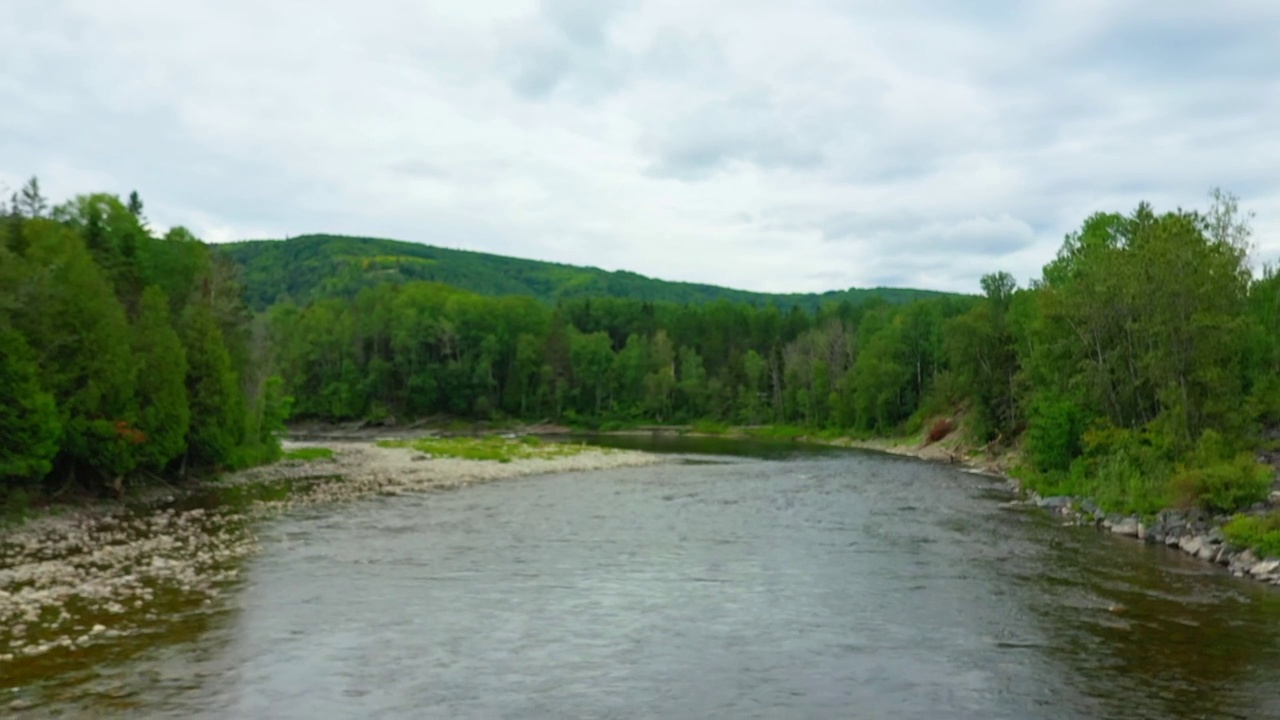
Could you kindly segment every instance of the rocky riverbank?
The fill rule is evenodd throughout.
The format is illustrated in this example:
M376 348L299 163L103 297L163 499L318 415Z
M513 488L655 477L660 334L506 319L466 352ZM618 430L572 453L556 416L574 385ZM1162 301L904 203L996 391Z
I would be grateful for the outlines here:
M333 458L308 461L283 461L177 491L154 494L134 503L108 503L51 514L0 534L0 689L14 689L34 680L114 654L132 636L171 632L176 624L190 623L192 617L217 610L217 599L239 576L241 561L258 549L252 521L294 508L352 500L373 495L394 495L456 488L478 483L538 474L599 470L661 462L661 458L650 454L587 447L505 462L429 457L413 449L379 447L370 440L316 443L288 443L286 449L324 446L333 451Z
M1017 459L1007 455L996 457L973 453L953 437L942 443L916 444L888 441L857 442L850 445L932 461L962 465L973 470L1001 478L1008 483L1010 490L1021 497L1015 504L1034 506L1063 517L1070 525L1094 527L1100 531L1180 550L1201 560L1219 565L1237 577L1246 577L1280 586L1280 559L1258 557L1251 549L1232 546L1220 528L1229 517L1214 515L1198 509L1186 510L1169 509L1161 511L1149 524L1139 517L1108 514L1088 500L1064 496L1043 497L1024 487L1007 473ZM1265 509L1280 507L1280 491L1272 493Z
M1028 490L1024 502L1063 516L1074 525L1095 527L1102 531L1180 550L1201 560L1221 566L1237 577L1248 577L1280 586L1280 559L1259 557L1250 549L1233 546L1222 533L1221 525L1228 518L1210 514L1200 510L1163 510L1149 524L1136 516L1123 516L1106 513L1091 503L1064 496L1042 497ZM1280 493L1273 493L1271 502L1280 501Z

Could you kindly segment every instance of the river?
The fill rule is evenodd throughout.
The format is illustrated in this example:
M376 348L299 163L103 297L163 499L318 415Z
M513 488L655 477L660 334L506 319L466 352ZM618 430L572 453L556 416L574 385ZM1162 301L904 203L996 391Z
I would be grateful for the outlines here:
M1010 506L1002 482L954 468L873 453L694 439L610 438L610 442L679 454L671 464L591 473L542 476L425 495L375 499L293 513L258 528L263 551L246 563L243 583L199 628L98 670L90 686L114 688L41 707L42 714L123 712L132 717L290 718L1053 718L1280 718L1280 594L1171 551L1060 524L1042 511Z

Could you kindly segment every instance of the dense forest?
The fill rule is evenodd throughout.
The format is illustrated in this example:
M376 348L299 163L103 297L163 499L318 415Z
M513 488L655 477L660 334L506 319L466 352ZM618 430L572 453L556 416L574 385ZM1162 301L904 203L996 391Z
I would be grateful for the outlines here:
M10 501L39 489L54 494L72 490L123 493L128 483L185 475L188 471L243 466L276 459L280 448L276 435L289 411L280 378L268 375L271 365L265 329L245 307L234 264L179 227L157 238L148 227L136 192L125 201L107 194L85 195L51 208L34 179L4 204L0 226L0 488Z
M759 306L774 304L786 309L794 305L812 313L826 303L846 301L856 304L877 296L895 304L944 294L935 291L895 288L852 289L816 294L764 294L701 284L657 280L622 270L618 272L445 248L393 240L322 235L305 235L283 241L267 240L237 242L216 246L241 266L247 302L257 311L283 300L304 303L327 297L353 299L361 290L383 284L416 281L438 282L484 295L522 296L550 302L573 298L616 297L659 302L704 303L722 300Z
M1110 510L1147 513L1174 504L1229 511L1266 497L1272 474L1253 459L1268 430L1280 423L1280 277L1269 268L1256 277L1250 267L1251 230L1234 197L1215 191L1207 209L1095 214L1066 238L1058 254L1026 288L1001 271L982 277L980 294L765 296L387 241L317 237L212 250L178 227L157 238L149 231L136 196L84 195L49 211L34 181L8 204L0 256L0 437L0 475L10 487L119 486L123 479L171 474L192 467L234 467L275 457L274 436L291 406L296 417L330 420L447 417L564 421L594 428L639 422L797 426L809 432L864 436L910 434L944 419L958 423L974 445L1018 453L1026 482L1044 491L1091 497Z
M825 303L815 311L721 300L699 304L602 297L562 299L553 306L531 297L489 297L426 281L374 285L354 297L276 304L267 312L278 360L299 415L329 419L442 414L480 418L560 419L596 427L635 421L787 424L840 434L913 433L933 417L958 416L975 443L1021 450L1026 480L1044 490L1093 497L1111 509L1148 512L1170 504L1196 503L1216 509L1230 509L1265 497L1271 477L1251 456L1264 430L1280 421L1280 279L1269 269L1255 279L1249 266L1250 226L1233 197L1215 191L1208 210L1158 212L1144 203L1129 214L1102 213L1089 217L1027 288L1000 271L982 278L980 297L938 296L895 305L879 299Z

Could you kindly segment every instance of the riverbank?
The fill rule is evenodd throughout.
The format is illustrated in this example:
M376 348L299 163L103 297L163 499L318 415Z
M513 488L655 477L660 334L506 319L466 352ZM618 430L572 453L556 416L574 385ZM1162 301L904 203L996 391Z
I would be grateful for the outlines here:
M544 474L601 470L662 462L662 458L649 454L581 446L537 448L505 462L428 456L412 447L379 447L372 439L332 442L286 442L286 451L323 447L332 451L332 458L282 461L177 490L154 493L131 503L106 502L52 512L0 533L0 679L0 688L19 687L29 680L50 675L50 666L82 664L109 655L105 647L127 648L130 636L170 632L199 614L216 611L216 598L238 580L241 562L259 549L252 521L301 507L342 502L377 495L396 495L453 489L473 484Z
M1252 549L1233 545L1221 529L1234 515L1217 515L1198 509L1164 509L1151 518L1106 512L1087 499L1064 496L1043 496L1025 486L1009 473L1019 460L1012 452L994 455L977 451L952 436L948 441L933 443L907 439L837 442L831 443L913 457L929 461L961 465L969 469L1003 479L1019 498L1015 503L1039 508L1062 517L1065 524L1083 527L1093 527L1098 531L1179 550L1200 560L1217 565L1237 577L1245 577L1280 586L1280 558L1259 556ZM1263 506L1252 509L1258 513L1280 508L1280 488L1276 488Z

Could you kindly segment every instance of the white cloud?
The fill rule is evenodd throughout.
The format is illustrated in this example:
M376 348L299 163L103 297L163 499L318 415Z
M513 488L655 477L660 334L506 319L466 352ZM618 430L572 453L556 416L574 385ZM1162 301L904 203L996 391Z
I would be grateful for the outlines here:
M980 274L1001 268L1028 279L1053 255L1063 235L1096 210L1127 211L1144 198L1160 207L1203 206L1208 188L1221 184L1256 211L1260 260L1280 254L1280 141L1272 130L1280 109L1280 48L1272 41L1280 6L1260 0L1171 6L1151 0L959 4L936 0L777 3L760 0L562 0L453 3L211 0L176 3L159 0L14 0L0 29L0 181L14 188L36 173L51 195L139 189L156 225L186 224L211 241L324 231L390 237L763 290L799 291L884 283L974 291Z

